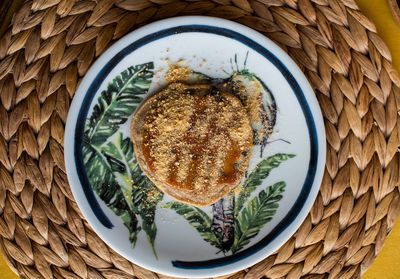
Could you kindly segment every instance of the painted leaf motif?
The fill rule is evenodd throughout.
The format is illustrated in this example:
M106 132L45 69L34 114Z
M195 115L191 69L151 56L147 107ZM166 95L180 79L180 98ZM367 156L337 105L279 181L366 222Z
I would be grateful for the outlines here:
M137 235L140 229L136 215L131 210L129 205L124 196L124 194L113 173L112 167L108 162L106 156L98 149L86 143L84 143L82 151L83 151L83 158L86 172L92 188L95 192L116 215L120 216L124 224L128 228L129 234L129 238L133 246L135 245L137 239Z
M154 222L156 208L159 201L163 198L163 194L142 172L136 160L132 144L129 138L123 139L122 133L117 133L107 144L102 147L103 152L115 175L123 181L120 185L121 189L128 204L133 213L140 215L142 219L142 228L146 234L155 256L154 243L157 231L157 228Z
M178 202L169 202L163 207L168 208L175 210L176 213L180 215L188 221L191 226L197 230L204 240L214 246L220 250L223 250L222 243L211 230L212 222L208 215L200 209L189 205Z
M225 254L229 251L234 254L248 244L252 238L256 236L266 223L270 221L275 214L278 207L278 203L281 199L286 185L285 182L279 182L263 190L244 207L250 196L274 168L278 167L282 162L294 157L296 155L286 154L275 154L260 162L244 182L242 188L236 198L232 192L213 205L213 212L212 219L203 211L199 208L177 202L173 202L167 203L164 207L169 208L174 210L185 219L199 232L203 239L217 248Z
M249 243L251 239L257 235L264 226L267 223L272 220L273 215L274 216L279 205L278 203L282 198L282 193L284 192L286 184L285 182L278 182L269 187L265 190L261 191L258 196L252 199L248 204L240 213L235 222L235 240L231 250L233 254L235 253Z
M150 202L147 194L150 189L155 187L142 173L136 162L131 141L127 138L123 140L122 133L117 133L120 124L123 124L134 111L150 87L153 75L154 63L150 62L130 67L114 78L101 93L90 117L86 122L83 144L83 150L84 162L88 178L94 191L107 205L114 213L121 217L122 221L129 230L131 244L135 245L139 231L143 228L154 252L154 241L157 230L154 220L155 209L159 200L163 197L157 188L155 197ZM145 192L144 198L138 199L137 192ZM142 227L138 225L137 215L141 215Z
M154 66L152 62L142 64L130 67L117 76L107 85L107 89L101 92L101 96L98 100L98 103L94 106L92 116L87 120L85 132L87 136L87 141L96 146L100 146L119 129L118 124L122 124L126 122L127 118L133 113L137 106L142 100L141 95L145 94L149 88L152 80Z
M292 154L286 154L278 153L267 158L260 162L248 176L241 186L241 189L235 203L235 216L237 216L245 203L250 196L252 192L254 192L257 187L261 184L263 180L267 178L270 173L272 169L277 168L282 162L294 157L296 156Z

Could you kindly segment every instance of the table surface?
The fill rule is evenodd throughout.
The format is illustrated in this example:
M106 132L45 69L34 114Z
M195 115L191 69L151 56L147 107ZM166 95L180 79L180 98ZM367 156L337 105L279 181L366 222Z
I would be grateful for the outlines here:
M379 34L387 44L392 54L393 64L400 73L400 26L397 26L391 15L388 4L386 0L356 0L356 1L360 8L375 24ZM400 246L400 218L394 227L392 232L389 236L383 249L369 270L363 275L363 279L373 279L378 278L385 279L400 278L400 265L398 264L400 260L400 249L397 248ZM8 267L0 253L0 279L16 279L18 278ZM13 2L21 2L20 0Z

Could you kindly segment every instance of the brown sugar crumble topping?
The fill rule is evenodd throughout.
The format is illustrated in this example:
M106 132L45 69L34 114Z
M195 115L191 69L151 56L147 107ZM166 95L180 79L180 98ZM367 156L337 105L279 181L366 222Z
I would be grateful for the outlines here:
M235 164L240 165L240 160L243 152L248 152L251 134L247 125L248 119L237 112L241 107L240 101L220 93L209 94L209 85L198 86L195 94L182 83L172 84L163 92L163 96L154 100L151 105L151 111L145 118L142 147L150 169L163 180L178 187L199 190L199 194L206 191L207 186L219 183L232 183L238 174Z
M189 67L185 67L177 65L172 65L174 64L170 65L169 64L169 68L164 78L164 79L167 83L184 82L189 80L189 74L193 72Z
M228 93L222 92L209 85L189 85L175 82L149 99L139 110L132 121L132 136L138 161L143 170L160 189L180 201L199 206L209 205L221 198L238 184L244 175L250 158L252 143L252 128L245 109L239 99ZM184 80L187 70L181 67L177 67L168 73L170 80Z

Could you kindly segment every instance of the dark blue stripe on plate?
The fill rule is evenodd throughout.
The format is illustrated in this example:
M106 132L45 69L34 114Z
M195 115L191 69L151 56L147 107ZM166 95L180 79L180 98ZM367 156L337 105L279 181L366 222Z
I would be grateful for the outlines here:
M257 252L262 249L281 234L294 220L302 209L311 189L315 176L318 159L318 143L316 129L313 117L304 94L296 80L283 63L272 53L256 42L241 34L231 30L212 26L200 25L185 25L162 30L148 35L130 44L115 55L100 71L91 84L85 96L80 109L76 126L74 151L75 159L78 175L87 199L94 213L100 222L107 228L112 228L112 224L100 207L95 197L88 180L83 162L82 151L82 146L84 127L87 116L88 110L101 84L105 79L110 71L125 57L137 49L153 41L169 36L181 33L196 32L216 34L233 39L242 43L261 54L272 63L280 71L292 88L302 109L307 125L310 138L310 158L308 172L299 196L294 204L288 213L278 225L266 236L254 245L231 256L204 261L173 261L172 263L175 267L193 269L213 268L228 264L230 264L245 258Z

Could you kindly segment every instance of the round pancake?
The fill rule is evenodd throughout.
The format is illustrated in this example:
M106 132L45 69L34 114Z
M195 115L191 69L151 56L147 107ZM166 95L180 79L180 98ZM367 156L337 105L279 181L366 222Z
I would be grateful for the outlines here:
M142 104L134 116L131 125L131 130L136 158L142 170L156 186L169 195L182 202L197 206L207 206L219 200L236 186L244 176L250 158L252 145L252 128L245 109L239 99L229 93L221 92L209 85L188 85L180 83L172 83L168 87L151 97Z

